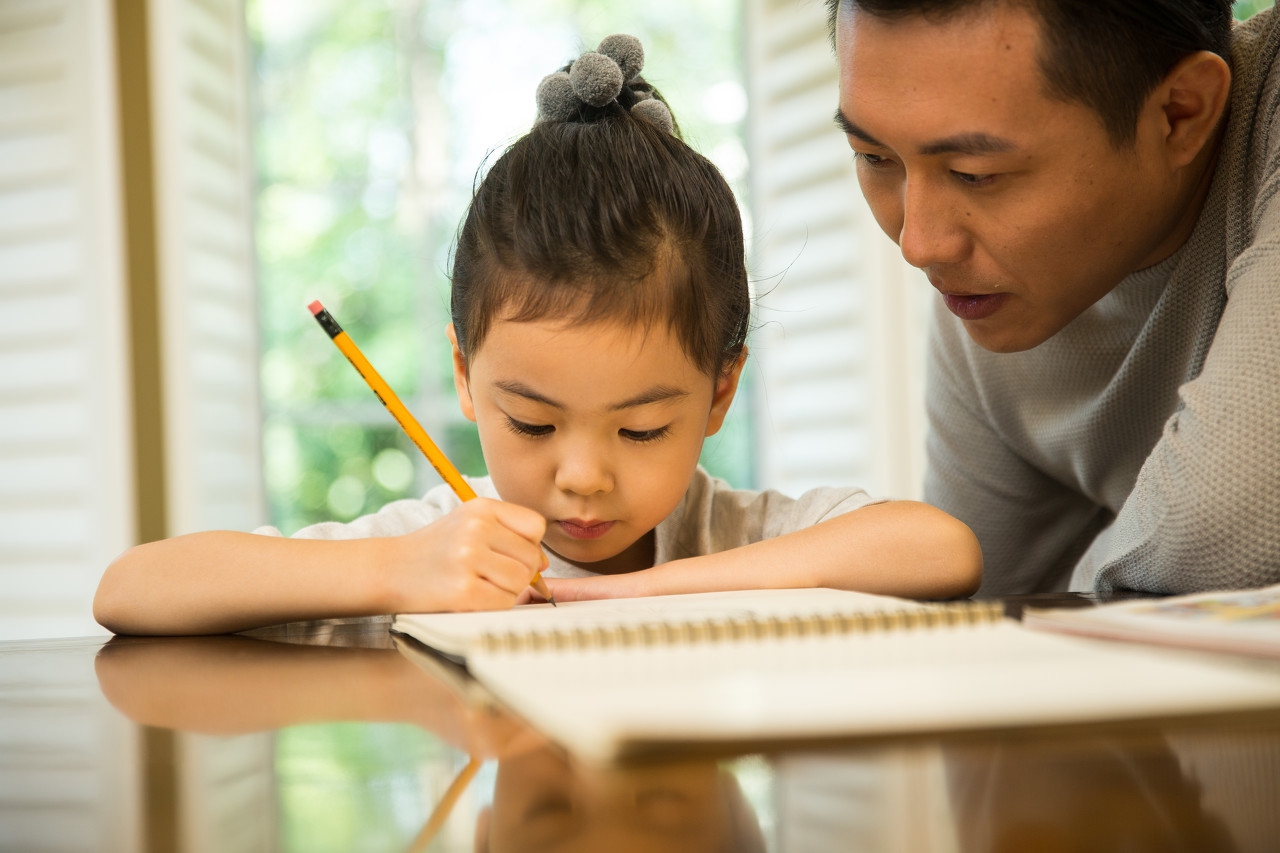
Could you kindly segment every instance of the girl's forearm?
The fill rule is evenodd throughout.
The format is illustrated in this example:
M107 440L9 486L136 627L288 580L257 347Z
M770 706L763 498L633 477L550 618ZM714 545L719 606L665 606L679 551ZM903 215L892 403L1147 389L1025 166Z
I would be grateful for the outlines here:
M128 550L110 565L101 580L94 601L94 616L105 628L120 634L204 634L225 633L290 621L334 617L372 615L395 611L388 584L384 582L379 551L391 540L364 539L337 541L298 540L227 531L209 531L141 545Z
M392 701L418 682L432 683L399 653L391 650L293 645L237 636L170 638L163 642L113 639L98 655L94 665L102 692L114 706L138 723L215 734L236 734L274 729L289 725L336 720L410 720L413 715Z
M803 530L720 553L675 561L615 579L634 596L754 588L826 587L925 599L963 598L976 590L981 580L982 556L976 539L965 524L923 503L897 501L865 507Z

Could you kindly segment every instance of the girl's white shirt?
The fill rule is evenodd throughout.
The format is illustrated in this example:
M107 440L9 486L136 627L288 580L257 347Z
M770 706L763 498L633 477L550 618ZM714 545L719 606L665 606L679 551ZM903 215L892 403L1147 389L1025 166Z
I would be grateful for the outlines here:
M735 489L698 467L680 504L656 529L655 564L724 551L799 530L877 502L862 489L825 487L812 489L794 498L773 490L756 491ZM393 501L377 511L348 522L322 522L294 532L293 538L338 540L406 535L429 524L456 508L461 502L448 486L443 484L428 491L422 498ZM598 574L571 564L549 553L549 566L541 574L557 578L590 577ZM479 497L500 499L488 477L467 478ZM254 530L256 534L282 536L276 527L266 526Z

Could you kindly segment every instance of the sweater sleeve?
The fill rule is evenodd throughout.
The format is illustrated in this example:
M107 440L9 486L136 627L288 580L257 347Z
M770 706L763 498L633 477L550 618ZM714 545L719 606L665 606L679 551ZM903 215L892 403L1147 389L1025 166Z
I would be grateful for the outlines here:
M966 523L979 539L983 553L985 575L977 597L1065 590L1074 562L1111 515L1084 496L1047 475L1020 457L983 413L984 400L966 365L967 356L960 337L966 334L960 324L951 321L940 304L930 337L927 371L926 409L928 422L927 459L924 500Z
M1255 587L1280 581L1280 197L1280 158L1273 140L1253 211L1251 241L1229 266L1226 279L1226 305L1200 374L1180 389L1178 407L1140 471L1134 489L1109 530L1095 542L1078 565L1072 584L1075 588L1132 589L1161 593L1183 593L1214 589Z

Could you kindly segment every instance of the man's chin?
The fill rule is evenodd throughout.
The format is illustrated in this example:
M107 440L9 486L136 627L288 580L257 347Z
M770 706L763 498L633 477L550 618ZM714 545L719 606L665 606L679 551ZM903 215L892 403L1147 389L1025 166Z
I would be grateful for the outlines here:
M1014 318L990 318L983 320L960 320L969 337L980 347L991 352L1003 354L1021 352L1033 349L1046 341L1061 329L1046 330L1036 327L1018 323Z
M1009 336L997 337L981 336L970 333L970 337L982 348L993 353L1006 354L1028 351L1042 344L1048 338L1040 338L1028 340L1020 336Z

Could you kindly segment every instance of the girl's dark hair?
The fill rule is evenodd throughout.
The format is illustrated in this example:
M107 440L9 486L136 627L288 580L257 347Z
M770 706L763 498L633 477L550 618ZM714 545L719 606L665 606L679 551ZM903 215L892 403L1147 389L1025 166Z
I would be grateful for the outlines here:
M733 193L716 167L675 135L630 112L639 92L662 97L638 77L614 101L599 108L582 104L575 121L541 121L500 156L477 185L457 240L452 272L451 314L461 352L468 359L479 349L494 318L527 321L551 317L572 317L583 324L608 319L630 324L667 323L692 363L708 375L719 376L741 356L749 326L750 306L741 219Z
M1040 19L1040 70L1050 96L1083 104L1098 113L1116 147L1133 144L1138 117L1145 99L1183 57L1202 50L1216 53L1231 63L1232 0L1002 0L1021 3ZM993 4L997 0L827 0L830 33L833 39L838 9L859 9L877 17L892 19L916 14L941 18Z

